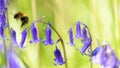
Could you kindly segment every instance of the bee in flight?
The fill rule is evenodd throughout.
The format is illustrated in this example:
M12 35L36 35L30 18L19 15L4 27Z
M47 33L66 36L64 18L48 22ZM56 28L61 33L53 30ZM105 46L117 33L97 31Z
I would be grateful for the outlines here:
M20 20L22 22L21 27L28 23L29 19L28 16L23 16L25 15L21 12L17 12L14 16L14 19Z

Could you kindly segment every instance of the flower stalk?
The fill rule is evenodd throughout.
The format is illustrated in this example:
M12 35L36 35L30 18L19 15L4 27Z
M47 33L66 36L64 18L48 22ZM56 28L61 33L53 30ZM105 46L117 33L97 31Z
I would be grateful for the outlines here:
M91 40L92 41L92 38L89 28L83 23L81 24L85 25L88 31L88 34ZM90 68L93 68L93 64L94 63L90 62ZM91 46L90 44L90 53L92 53L92 45ZM90 58L92 57L91 55ZM91 41L91 44L92 44L92 43Z
M64 57L65 59L65 68L68 68L68 64L67 59L66 50L64 42L61 36L55 28L50 24L51 29L55 31L55 32L58 36L62 45ZM47 24L49 23L42 22L42 23Z

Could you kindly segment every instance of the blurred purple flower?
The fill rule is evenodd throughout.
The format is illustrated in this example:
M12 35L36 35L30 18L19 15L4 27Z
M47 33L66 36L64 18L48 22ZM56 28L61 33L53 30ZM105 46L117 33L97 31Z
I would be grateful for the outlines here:
M5 0L0 0L0 12L1 12L6 8L5 5Z
M27 33L25 28L22 32L22 35L21 40L19 44L19 47L23 48L24 47L24 43L26 39Z
M0 38L4 38L4 29L1 23L0 24Z
M97 64L101 64L101 67L104 68L120 68L118 67L119 65L119 60L117 58L109 45L102 45L104 46L99 46L99 49L96 55L93 55L91 59L92 62Z
M42 42L46 45L52 45L53 44L53 40L51 38L51 30L49 26L47 29L46 27L46 39Z
M82 38L81 31L80 22L79 20L76 24L76 36L74 37L78 38Z
M12 41L11 39L12 43L12 45L17 45L18 44L16 38L16 34L15 29L14 31L11 27L10 32Z
M62 57L60 50L56 47L56 50L54 52L54 57L55 55L54 61L55 65L61 65L65 63Z
M69 45L74 46L73 39L73 35L72 28L70 28L68 32L69 36L69 40L68 44L71 44Z
M9 68L20 68L19 64L16 59L16 55L14 53L10 51L11 52L8 52L7 56L7 60L9 64Z
M34 22L31 27L32 40L30 40L30 43L36 43L41 41L41 39L38 39L37 34L37 30L35 26L34 27Z
M1 23L3 27L6 28L7 26L5 14L5 11L2 11L0 14L0 25Z
M0 42L0 52L2 50L3 46Z
M104 48L100 46L99 45L99 50L96 55L93 55L91 59L92 62L98 64L102 64L106 63L107 59L108 59L107 56L106 51L105 53L105 48Z
M103 68L119 68L119 60L118 60L110 46L108 44L106 45L105 46L107 56L107 60L106 63L101 64Z

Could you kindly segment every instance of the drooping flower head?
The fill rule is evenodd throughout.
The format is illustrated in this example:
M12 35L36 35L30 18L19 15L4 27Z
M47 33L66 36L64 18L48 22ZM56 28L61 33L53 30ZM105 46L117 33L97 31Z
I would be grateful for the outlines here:
M21 40L19 44L19 47L23 48L25 46L23 46L26 39L27 34L26 29L24 29L21 34L22 34Z
M11 37L12 45L17 45L18 44L16 38L16 34L15 29L14 31L11 27L10 32Z
M55 56L54 60L54 64L57 65L61 65L65 63L63 58L62 57L60 50L56 47L56 50L54 52L54 56Z
M50 23L46 24L49 26L46 28L46 39L42 42L46 45L52 45L53 43L53 39L52 41L51 34Z
M34 23L33 22L31 28L32 40L30 40L30 43L36 43L41 41L41 39L38 39L37 34L37 30L35 26L34 27Z
M78 38L82 38L81 32L80 21L76 22L76 36L74 37Z
M0 38L4 38L4 29L1 23L0 24Z
M69 40L68 44L71 44L69 45L74 46L73 39L73 35L72 28L70 28L68 32L69 36Z

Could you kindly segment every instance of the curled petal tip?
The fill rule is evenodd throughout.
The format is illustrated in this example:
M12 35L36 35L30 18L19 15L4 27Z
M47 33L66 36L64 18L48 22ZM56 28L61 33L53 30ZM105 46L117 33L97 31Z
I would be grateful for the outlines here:
M46 40L43 41L44 45L52 45L53 44L53 40L50 40L49 42Z
M33 43L43 42L42 41L41 39L40 39L36 39L38 40L30 40L31 45Z

